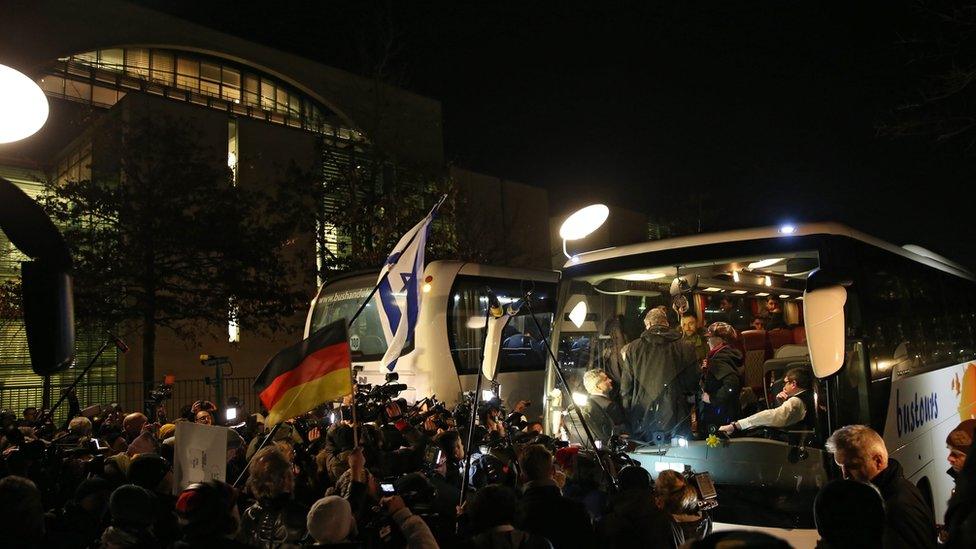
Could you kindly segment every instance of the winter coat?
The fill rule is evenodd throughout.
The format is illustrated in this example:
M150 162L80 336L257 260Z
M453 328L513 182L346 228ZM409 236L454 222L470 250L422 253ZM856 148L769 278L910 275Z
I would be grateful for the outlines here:
M507 529L502 527L479 533L471 537L466 546L472 549L552 549L552 545L545 538L515 529Z
M738 368L742 363L742 354L735 348L728 346L722 346L713 354L707 358L701 380L702 390L709 395L709 404L702 400L700 408L701 414L699 421L702 432L707 433L713 432L712 427L716 429L737 419L740 407L739 398L742 384L738 372Z
M916 486L904 477L901 465L894 459L889 459L887 468L870 481L880 490L885 503L886 517L883 538L885 548L935 548L937 537L933 513Z
M610 549L635 547L648 548L670 548L672 535L670 517L657 507L651 490L632 489L620 492L613 497L610 510L597 525L596 531L602 547Z
M689 409L686 396L698 391L699 371L693 347L682 339L681 334L655 325L643 333L640 338L627 344L622 351L621 399L629 418L634 437L644 440L652 440L654 431L675 432L690 432Z
M625 413L621 405L610 397L601 395L590 395L588 404L585 408L587 423L595 439L606 442L614 434L628 432Z
M570 549L574 548L589 549L596 546L589 515L582 504L561 495L558 487L553 484L529 486L525 491L517 507L515 528L547 538L555 549Z
M265 549L299 548L307 533L307 508L299 503L291 499L288 493L281 497L271 500L261 500L253 504L242 513L240 531L236 539L244 543Z

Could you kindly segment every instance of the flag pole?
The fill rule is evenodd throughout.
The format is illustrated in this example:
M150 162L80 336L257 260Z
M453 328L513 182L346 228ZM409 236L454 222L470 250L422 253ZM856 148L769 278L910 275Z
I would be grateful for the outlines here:
M482 345L481 362L478 366L477 371L477 378L475 392L470 413L469 426L467 434L465 446L466 455L464 471L464 475L460 492L459 506L464 504L468 486L468 482L471 464L472 453L472 446L478 410L478 406L481 396L482 383L484 376L482 369L487 345L488 322L491 316L491 303L489 303L486 309L485 320L485 337Z
M384 273L384 274L376 283L372 289L367 295L346 325L350 326L355 322L373 298L378 290L383 280L387 277L389 272L399 261L399 256ZM359 443L358 438L358 425L356 411L356 382L355 375L351 367L350 374L352 378L352 391L351 395L352 407L353 435L354 447L358 447ZM447 198L447 194L443 194L434 206L429 214L433 219ZM417 236L420 231L416 231L403 247L405 249L409 247Z

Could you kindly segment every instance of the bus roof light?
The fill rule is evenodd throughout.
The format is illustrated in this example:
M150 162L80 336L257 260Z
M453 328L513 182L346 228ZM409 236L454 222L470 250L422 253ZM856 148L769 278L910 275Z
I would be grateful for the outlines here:
M779 233L786 235L795 233L796 229L795 225L791 224L782 224L779 229Z

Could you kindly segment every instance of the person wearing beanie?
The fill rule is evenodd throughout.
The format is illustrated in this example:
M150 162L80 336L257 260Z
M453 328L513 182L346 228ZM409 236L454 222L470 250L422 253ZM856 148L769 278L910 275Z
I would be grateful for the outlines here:
M976 419L968 419L963 421L949 433L946 439L946 444L949 451L948 460L951 468L946 472L955 480L963 468L967 458L967 453L972 445L974 438L974 431L976 431Z
M175 435L176 424L172 423L168 423L161 425L158 431L158 440L163 441L170 437Z
M653 441L655 433L664 432L687 436L691 434L688 420L691 410L686 396L696 393L699 388L699 371L697 358L693 346L682 339L681 332L670 330L666 308L658 307L650 310L645 317L646 331L638 338L624 346L621 352L621 369L620 392L621 402L628 417L632 436L638 440Z
M240 529L240 517L237 507L237 490L232 486L220 481L210 481L205 483L197 483L187 486L177 500L176 509L182 527L183 537L171 547L175 549L244 549L252 546L239 542L234 539Z
M111 516L111 526L104 531L101 538L102 546L108 549L143 548L149 549L162 547L151 530L154 518L154 512L155 500L151 492L141 487L131 484L124 484L113 491L109 500L109 508Z
M325 546L340 547L344 546L353 547L358 545L350 540L357 535L356 522L349 501L333 494L320 499L313 504L307 515L307 531L315 541L315 546Z
M157 501L154 510L154 517L153 530L156 536L164 546L168 546L179 539L180 535L178 519L175 513L176 498L172 495L173 485L173 468L169 461L157 454L148 453L138 455L131 460L128 472L128 478L129 482L144 488L153 493Z

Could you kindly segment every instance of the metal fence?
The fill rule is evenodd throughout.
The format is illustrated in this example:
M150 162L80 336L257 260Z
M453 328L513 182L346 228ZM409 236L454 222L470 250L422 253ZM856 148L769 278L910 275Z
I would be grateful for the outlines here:
M127 382L125 383L80 383L76 390L81 408L91 405L117 403L126 411L142 411L144 407L145 386L140 382ZM169 419L176 418L180 412L180 408L201 399L216 401L215 388L212 379L177 380L173 385L172 397L163 403ZM29 406L42 407L43 385L31 385L14 387L0 387L0 408L10 409L19 415L22 409ZM231 396L239 399L243 414L259 411L260 402L252 386L253 378L240 377L238 378L224 378L223 383L225 403ZM52 405L57 400L68 385L52 385L51 390ZM68 413L68 405L66 401L55 413L56 420L63 421Z

